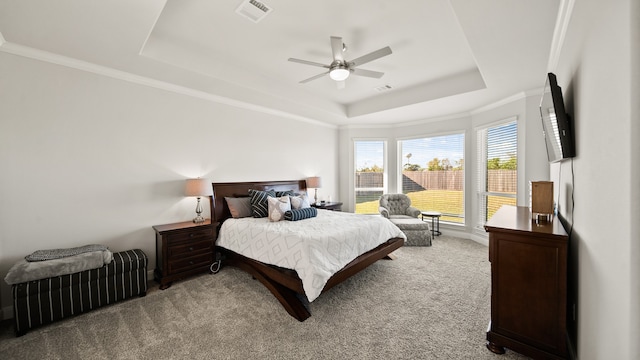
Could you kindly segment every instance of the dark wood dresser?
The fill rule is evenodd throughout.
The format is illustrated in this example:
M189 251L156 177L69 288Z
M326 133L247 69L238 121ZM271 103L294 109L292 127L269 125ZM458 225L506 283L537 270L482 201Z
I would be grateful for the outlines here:
M487 333L487 348L496 353L504 353L505 347L535 359L567 359L566 317L568 236L558 219L547 222L537 222L531 218L531 213L529 207L502 206L486 224L485 229L489 234L489 259L491 263L491 320Z
M215 259L215 249L216 229L209 219L202 223L185 222L152 226L156 234L156 268L154 273L156 281L160 282L160 289L164 290L170 286L173 281L196 274L209 271Z

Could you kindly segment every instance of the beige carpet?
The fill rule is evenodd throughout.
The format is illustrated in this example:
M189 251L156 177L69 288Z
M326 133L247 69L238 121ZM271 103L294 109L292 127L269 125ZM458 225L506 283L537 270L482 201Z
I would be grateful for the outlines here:
M511 350L504 355L495 355L485 348L485 333L489 319L490 303L490 271L486 247L471 241L444 236L434 238L433 247L403 247L396 252L399 258L393 261L381 260L349 280L322 295L310 305L312 317L301 323L290 317L273 296L258 282L245 273L234 268L224 268L219 274L198 276L175 284L165 291L158 290L155 282L145 298L136 298L34 330L19 338L14 338L11 323L4 322L0 330L0 359L11 359L500 359L525 359Z

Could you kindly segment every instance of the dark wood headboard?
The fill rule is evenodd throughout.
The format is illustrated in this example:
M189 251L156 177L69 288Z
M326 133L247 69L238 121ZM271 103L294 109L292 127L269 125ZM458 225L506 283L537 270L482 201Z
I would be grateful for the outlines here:
M212 221L217 222L220 224L225 220L231 216L225 197L248 197L248 189L263 190L269 190L271 189L279 191L292 190L296 192L306 192L306 180L291 180L289 181L274 181L252 182L212 183L213 191L213 195L210 199Z

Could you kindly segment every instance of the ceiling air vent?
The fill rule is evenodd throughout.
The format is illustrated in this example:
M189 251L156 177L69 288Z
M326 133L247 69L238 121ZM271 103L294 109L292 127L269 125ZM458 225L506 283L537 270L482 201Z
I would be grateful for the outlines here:
M242 16L247 18L253 22L257 23L266 17L266 15L272 11L273 9L267 5L259 1L255 0L244 0L240 5L235 12Z
M382 92L392 89L393 88L389 85L384 85L382 86L380 86L373 89L377 90L375 91Z

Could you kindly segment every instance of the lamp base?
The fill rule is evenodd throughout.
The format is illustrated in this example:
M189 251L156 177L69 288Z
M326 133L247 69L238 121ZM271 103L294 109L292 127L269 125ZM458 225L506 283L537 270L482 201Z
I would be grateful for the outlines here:
M201 223L205 222L205 218L203 218L203 217L199 215L193 219L193 223Z
M203 211L200 201L202 199L199 197L197 197L197 202L196 213L197 215L193 220L194 223L201 223L205 222L205 220L201 215L201 214Z

